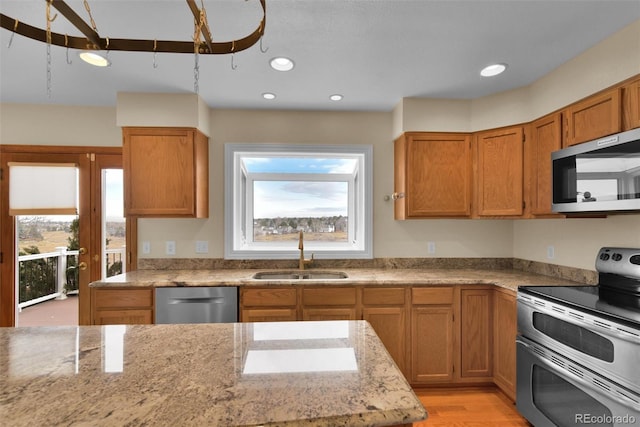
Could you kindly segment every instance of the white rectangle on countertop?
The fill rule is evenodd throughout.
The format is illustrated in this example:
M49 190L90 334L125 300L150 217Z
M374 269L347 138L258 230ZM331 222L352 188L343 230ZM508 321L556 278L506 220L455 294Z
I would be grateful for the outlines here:
M353 348L347 347L345 348L290 349L274 350L248 350L242 374L268 374L314 372L357 371L358 367Z
M293 340L340 339L349 338L349 325L347 321L308 321L306 322L283 322L257 323L253 325L253 341Z

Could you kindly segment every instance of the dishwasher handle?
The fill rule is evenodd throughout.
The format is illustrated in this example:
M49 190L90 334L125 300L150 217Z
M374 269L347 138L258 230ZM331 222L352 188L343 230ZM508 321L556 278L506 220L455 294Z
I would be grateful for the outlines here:
M224 304L226 298L222 297L206 297L200 298L198 297L190 298L170 298L167 304L180 304L184 303L193 304L213 304L211 303L220 304Z

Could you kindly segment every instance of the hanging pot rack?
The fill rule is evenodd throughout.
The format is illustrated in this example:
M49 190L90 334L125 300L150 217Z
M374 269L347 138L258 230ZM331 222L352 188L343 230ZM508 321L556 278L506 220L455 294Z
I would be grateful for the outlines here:
M95 29L84 21L64 0L43 0L52 6L82 33L85 37L70 36L35 27L0 13L0 26L12 32L37 41L67 48L83 50L93 50L166 53L195 53L209 55L232 54L245 50L257 43L264 34L266 22L266 0L259 0L263 13L262 18L257 28L250 34L242 38L234 40L221 42L214 42L207 22L204 7L199 8L194 0L185 0L193 15L196 28L200 28L203 41L198 37L192 41L150 40L101 37Z

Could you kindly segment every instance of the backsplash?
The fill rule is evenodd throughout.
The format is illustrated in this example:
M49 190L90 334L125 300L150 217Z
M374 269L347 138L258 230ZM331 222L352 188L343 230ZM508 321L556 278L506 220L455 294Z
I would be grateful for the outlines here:
M492 270L508 270L512 269L554 277L561 278L585 284L597 284L598 280L597 272L582 269L513 258L376 258L372 259L343 259L331 260L315 259L311 268L322 269L354 268L407 269L469 269ZM298 260L233 260L202 258L139 258L138 263L138 270L207 270L232 269L298 269Z

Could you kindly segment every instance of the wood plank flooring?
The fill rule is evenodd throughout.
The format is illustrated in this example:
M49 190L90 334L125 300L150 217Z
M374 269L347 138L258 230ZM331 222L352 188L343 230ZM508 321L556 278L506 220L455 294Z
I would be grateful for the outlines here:
M413 427L527 427L531 426L517 411L514 403L509 400L499 389L492 387L476 387L472 388L441 388L415 389L416 394L428 411L428 419L422 422L414 423Z

